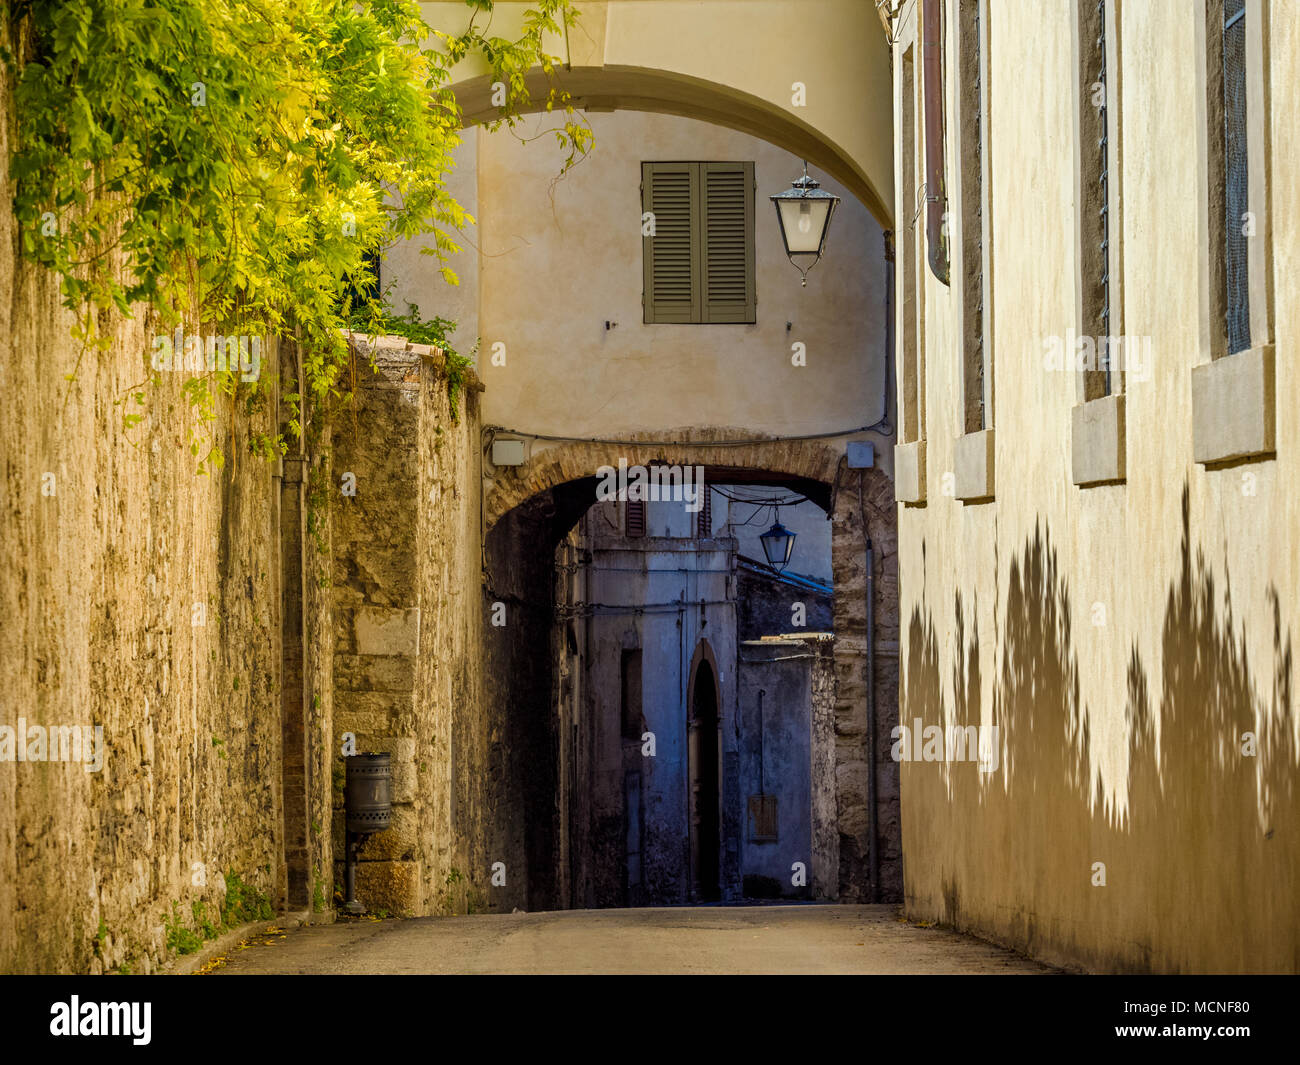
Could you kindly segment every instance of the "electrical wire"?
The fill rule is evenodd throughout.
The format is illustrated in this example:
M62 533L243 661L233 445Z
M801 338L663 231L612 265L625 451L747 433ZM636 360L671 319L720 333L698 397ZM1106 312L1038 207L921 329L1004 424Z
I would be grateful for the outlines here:
M795 506L808 501L807 497L797 495L791 498L775 497L748 497L733 495L722 488L710 485L710 489L716 492L722 497L734 502L749 504L752 503L773 506Z

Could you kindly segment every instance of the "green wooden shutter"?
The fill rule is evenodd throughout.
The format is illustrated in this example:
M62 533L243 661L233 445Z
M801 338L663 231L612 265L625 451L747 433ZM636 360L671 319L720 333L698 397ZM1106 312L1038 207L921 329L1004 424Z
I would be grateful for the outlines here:
M708 323L753 323L755 318L753 162L711 162L701 164L702 201L701 238L704 248L702 321Z
M655 236L643 236L643 289L644 319L646 323L692 323L701 321L701 244L698 238L699 200L698 164L675 162L642 163L642 212L653 212Z

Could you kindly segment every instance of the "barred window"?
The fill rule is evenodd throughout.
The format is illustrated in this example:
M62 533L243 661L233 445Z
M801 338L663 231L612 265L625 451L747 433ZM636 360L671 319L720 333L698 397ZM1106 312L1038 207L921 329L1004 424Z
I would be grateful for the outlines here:
M637 538L646 536L646 505L644 501L638 500L628 500L624 502L625 512L625 523L624 534L630 538Z

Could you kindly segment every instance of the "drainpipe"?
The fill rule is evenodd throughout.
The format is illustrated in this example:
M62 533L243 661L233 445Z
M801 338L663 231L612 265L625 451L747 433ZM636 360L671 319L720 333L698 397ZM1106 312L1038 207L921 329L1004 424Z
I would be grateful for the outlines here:
M866 645L867 649L866 680L867 753L869 769L868 784L868 812L869 828L868 851L870 890L870 902L879 903L879 860L877 782L875 691L875 647L874 548L869 534L862 492L864 473L860 472L858 487L859 502L865 542Z
M306 484L309 474L309 457L306 450L307 400L299 399L301 434L294 446L297 453L283 456L278 467L281 651L280 672L281 744L280 791L285 879L285 905L290 909L301 909L310 904L310 844L307 833L309 820L307 738L305 724L310 692L305 681L307 644L305 582ZM301 344L284 338L280 343L280 382L291 381L293 390L303 397L303 369Z
M882 409L881 417L873 427L888 437L893 431L889 418L890 399L892 394L891 365L896 364L894 359L895 333L894 310L895 268L895 254L893 232L888 230L883 233L885 262L885 338Z

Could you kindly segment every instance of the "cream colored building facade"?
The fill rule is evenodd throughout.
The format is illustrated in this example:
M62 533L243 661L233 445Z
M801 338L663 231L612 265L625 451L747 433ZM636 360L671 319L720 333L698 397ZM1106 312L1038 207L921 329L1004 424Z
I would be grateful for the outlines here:
M1294 971L1300 963L1299 720L1294 707L1292 643L1300 606L1300 319L1300 95L1300 19L1290 3L1138 0L907 0L893 17L901 439L896 451L902 643L901 723L997 726L1001 765L987 774L970 762L911 760L902 769L906 909L1053 959L1101 970ZM1099 366L1069 362L1084 336L1123 336L1128 363L1112 371L1109 396ZM1249 337L1229 338L1224 311L1240 304L1248 291ZM947 238L951 267L945 284L928 261ZM926 94L941 81L942 115L928 114ZM939 228L926 224L937 175ZM1245 107L1223 106L1223 78ZM926 70L927 45L942 59Z

